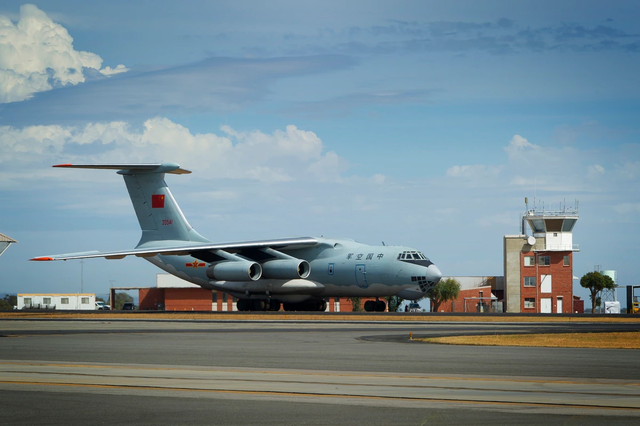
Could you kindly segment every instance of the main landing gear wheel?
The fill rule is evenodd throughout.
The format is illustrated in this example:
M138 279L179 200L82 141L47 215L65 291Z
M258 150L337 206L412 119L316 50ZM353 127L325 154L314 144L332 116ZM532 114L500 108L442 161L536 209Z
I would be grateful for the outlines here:
M365 301L364 307L365 311L370 312L384 312L386 309L386 304L385 302L380 300L374 301Z
M236 306L238 311L248 311L249 309L249 304L250 300L246 299L239 299L237 302Z
M285 311L326 311L327 306L327 302L324 300L312 300L296 303L284 303L283 307Z
M268 299L238 299L236 306L238 311L279 311L282 303L278 300L274 299L266 300Z
M281 305L280 301L273 299L270 302L268 311L279 311L281 306Z

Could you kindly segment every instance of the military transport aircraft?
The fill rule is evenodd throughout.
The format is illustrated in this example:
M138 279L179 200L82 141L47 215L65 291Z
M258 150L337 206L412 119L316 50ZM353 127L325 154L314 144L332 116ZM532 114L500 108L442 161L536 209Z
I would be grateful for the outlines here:
M282 303L285 310L325 311L327 304L325 298L336 297L375 297L377 301L367 301L364 306L366 311L385 311L386 303L378 298L396 295L404 299L418 300L441 279L441 272L430 260L417 250L405 247L363 245L352 240L307 237L227 243L214 243L197 233L190 225L180 209L164 180L165 174L187 174L191 172L174 163L159 164L57 165L52 167L116 170L124 179L142 231L142 236L135 249L107 252L96 251L37 257L30 260L48 261L93 258L120 259L131 255L143 258L169 273L207 289L223 291L239 299L237 303L238 310L279 310Z

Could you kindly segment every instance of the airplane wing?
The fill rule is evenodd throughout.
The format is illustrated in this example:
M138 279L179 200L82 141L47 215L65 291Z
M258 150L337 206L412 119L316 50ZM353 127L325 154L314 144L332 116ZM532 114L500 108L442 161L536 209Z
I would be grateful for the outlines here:
M250 249L259 249L263 248L280 249L291 247L315 246L318 242L317 238L307 237L299 237L296 238L255 241L233 243L211 244L181 245L162 245L162 241L156 241L153 247L147 247L121 251L104 252L94 251L54 255L37 257L30 259L32 261L49 261L78 259L95 258L103 257L107 259L121 259L127 256L148 257L152 257L158 255L191 255L198 258L198 253L207 252L213 250L224 250L232 253Z
M181 168L177 163L154 163L150 164L142 163L135 164L129 163L124 164L91 164L93 165L64 164L54 165L53 168L69 168L92 169L122 170L147 171L161 172L175 174L190 174L191 171Z

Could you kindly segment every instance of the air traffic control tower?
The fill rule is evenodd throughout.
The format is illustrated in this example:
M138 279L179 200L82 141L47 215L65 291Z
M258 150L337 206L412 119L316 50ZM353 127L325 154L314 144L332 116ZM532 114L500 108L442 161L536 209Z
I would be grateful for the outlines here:
M558 210L548 210L536 207L529 209L528 201L524 199L527 207L522 219L522 235L504 235L504 263L506 311L516 313L573 313L573 253L579 251L579 246L573 243L573 229L579 217L577 203L572 209L562 205ZM528 224L532 234L528 236L525 224Z

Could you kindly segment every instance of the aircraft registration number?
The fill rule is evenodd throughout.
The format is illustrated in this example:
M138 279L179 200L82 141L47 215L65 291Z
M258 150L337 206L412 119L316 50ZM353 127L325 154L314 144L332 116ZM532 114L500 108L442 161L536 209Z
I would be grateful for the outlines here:
M172 225L172 219L163 219L162 221L162 225Z

